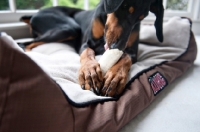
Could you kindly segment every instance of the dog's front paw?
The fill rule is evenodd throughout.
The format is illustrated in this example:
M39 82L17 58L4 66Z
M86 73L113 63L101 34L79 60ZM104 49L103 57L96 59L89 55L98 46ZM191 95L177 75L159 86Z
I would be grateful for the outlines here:
M112 67L108 70L104 78L104 85L101 91L101 94L105 96L114 97L118 97L123 91L125 87L127 81L128 73L129 70L131 66L132 62L131 63L131 58L126 54L124 54L120 60Z
M99 63L94 59L95 60L86 60L81 66L79 70L79 82L82 88L82 89L86 90L90 90L97 94L98 95L99 95L101 86L102 86L103 80L102 74Z

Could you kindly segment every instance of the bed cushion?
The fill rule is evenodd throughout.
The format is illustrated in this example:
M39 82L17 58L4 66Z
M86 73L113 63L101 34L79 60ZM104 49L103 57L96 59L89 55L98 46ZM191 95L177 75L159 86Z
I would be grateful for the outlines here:
M185 27L168 32L164 25L164 37L170 39L165 39L164 43L160 44L155 38L155 34L153 29L153 25L147 25L140 31L141 41L144 43L139 46L139 61L132 66L126 88L122 96L118 99L102 97L98 97L89 91L83 91L77 83L76 74L69 73L70 71L77 72L79 65L72 65L77 62L79 56L74 53L73 49L62 44L56 44L63 50L59 51L59 54L53 50L44 50L46 45L36 48L32 53L25 53L13 42L12 38L2 33L0 39L0 113L0 131L46 131L50 132L57 131L117 131L151 103L160 93L178 77L182 75L193 63L196 57L197 52L196 43L193 34L190 29L190 21L187 19L176 18L170 20L166 25L171 23L181 25L181 24ZM69 51L73 57L66 57L72 60L68 65L70 69L68 72L68 77L61 72L54 71L57 68L49 62L56 59L63 63L58 57L66 54L65 50ZM55 46L55 42L47 45ZM71 90L73 88L78 90L79 92ZM160 81L162 83L156 83L156 81ZM45 65L49 63L51 65ZM140 69L136 71L135 69Z

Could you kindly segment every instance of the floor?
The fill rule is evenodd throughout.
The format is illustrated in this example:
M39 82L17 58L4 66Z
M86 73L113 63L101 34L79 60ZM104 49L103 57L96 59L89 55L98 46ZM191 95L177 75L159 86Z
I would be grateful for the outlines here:
M133 119L125 126L118 132L190 132L200 132L200 102L199 104L200 98L200 79L199 75L200 71L200 53L199 53L195 62L193 66L182 76L176 80L163 92L162 92L152 104ZM200 36L195 36L197 43L199 50L200 48Z

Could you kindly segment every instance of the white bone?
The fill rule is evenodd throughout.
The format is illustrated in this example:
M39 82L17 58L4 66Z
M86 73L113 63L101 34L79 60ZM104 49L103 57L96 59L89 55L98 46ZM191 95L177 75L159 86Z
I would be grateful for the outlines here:
M101 70L102 70L103 75L105 75L106 72L119 60L123 53L123 52L117 49L110 49L109 51L109 49L105 51L103 55L98 62L99 62Z

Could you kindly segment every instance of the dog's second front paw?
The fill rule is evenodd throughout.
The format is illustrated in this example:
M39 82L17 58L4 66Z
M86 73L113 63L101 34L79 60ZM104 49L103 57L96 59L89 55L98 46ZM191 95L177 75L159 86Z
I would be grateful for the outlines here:
M118 97L123 91L125 87L127 81L128 73L129 70L131 66L132 62L131 63L131 58L126 54L124 55L123 55L121 59L112 67L108 70L104 78L104 85L101 91L101 94L104 96L114 97Z
M122 73L123 72L118 72L116 73L111 70L109 71L108 71L104 79L105 80L104 85L104 86L101 91L102 93L102 95L112 97L116 97L121 94L125 86L127 78L126 74Z

